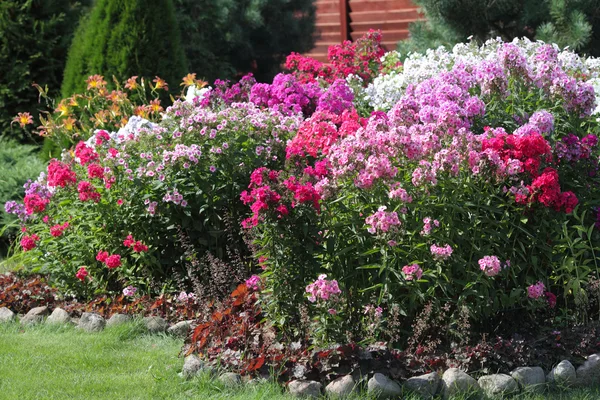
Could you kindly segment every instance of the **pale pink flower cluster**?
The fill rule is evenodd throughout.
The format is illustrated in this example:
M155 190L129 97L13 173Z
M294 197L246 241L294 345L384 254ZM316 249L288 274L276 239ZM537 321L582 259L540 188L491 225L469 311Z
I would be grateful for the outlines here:
M407 203L411 203L413 199L412 198L407 192L407 191L402 188L399 183L394 183L391 187L388 196L391 199L400 199L402 202Z
M422 231L419 233L424 236L429 235L430 235L432 231L434 226L439 228L440 224L438 220L433 220L429 217L427 217L423 219L423 221L424 225Z
M364 314L367 315L371 313L376 317L374 318L381 318L382 314L383 314L383 310L380 306L376 307L373 305L369 305L371 304L364 306Z
M434 244L430 248L430 250L432 254L434 259L442 261L448 259L451 255L453 251L453 250L450 245L446 244L445 246L438 246Z
M129 286L123 289L123 295L130 297L134 296L137 291L137 288L130 285Z
M492 277L497 275L501 270L501 264L499 258L496 256L485 256L478 261L480 268L487 276Z
M528 293L528 297L533 299L537 299L543 296L545 291L545 286L542 281L538 281L536 284L530 285L527 289Z
M335 299L342 292L339 288L337 280L327 280L327 275L321 274L315 282L306 286L306 292L308 295L308 300L313 303L319 300L323 300L326 301L331 299Z
M246 287L249 289L255 290L255 291L259 290L261 281L261 278L257 275L253 275L245 281Z
M409 281L421 279L423 272L419 265L417 264L413 264L411 265L407 265L402 268L402 271L405 276L405 280Z
M368 232L375 235L378 231L384 232L388 232L392 227L399 226L401 223L396 212L386 212L387 206L380 206L377 212L373 214L366 218L365 222L369 225Z
M192 301L196 299L196 296L193 292L187 293L184 291L183 291L178 295L177 299L179 302L183 302Z

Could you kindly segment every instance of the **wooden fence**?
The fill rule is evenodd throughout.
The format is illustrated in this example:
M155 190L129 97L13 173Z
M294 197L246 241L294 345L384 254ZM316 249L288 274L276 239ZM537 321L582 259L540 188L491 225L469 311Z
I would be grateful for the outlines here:
M421 19L418 9L411 0L317 0L315 4L317 8L316 19L316 32L317 38L315 46L307 55L322 61L327 61L327 50L330 45L338 44L345 40L355 40L371 29L380 29L383 33L383 44L387 50L395 50L397 42L408 37L408 24Z

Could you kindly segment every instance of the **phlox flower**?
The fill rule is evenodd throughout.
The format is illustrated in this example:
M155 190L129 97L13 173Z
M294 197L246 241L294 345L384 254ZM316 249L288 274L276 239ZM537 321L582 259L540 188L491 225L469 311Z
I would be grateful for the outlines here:
M402 271L405 276L405 280L409 281L421 279L423 272L419 265L417 264L413 264L411 265L407 265L402 268Z
M450 245L446 244L445 246L438 246L434 244L430 247L430 250L435 260L442 261L448 259L451 255L452 254L453 250Z
M308 300L313 303L321 300L325 301L332 300L337 300L337 296L342 293L336 280L327 280L325 274L321 274L316 281L306 286L306 292L308 296Z
M480 268L487 276L492 277L497 275L501 270L501 265L500 261L497 256L485 256L478 261Z
M258 275L253 275L245 281L246 287L253 290L258 291L260 287L261 279Z
M85 266L81 266L75 275L76 278L83 282L85 279L89 274Z
M35 234L31 234L33 235L27 235L21 238L20 243L20 244L24 252L31 250L36 247L36 243L41 238Z
M123 295L130 297L133 297L137 291L137 288L130 285L123 289Z
M107 257L105 263L106 265L109 269L113 269L118 267L122 265L121 260L121 256L119 255L114 254Z
M545 291L545 285L540 281L539 281L535 284L530 285L527 289L528 295L528 297L533 299L537 299L543 296Z

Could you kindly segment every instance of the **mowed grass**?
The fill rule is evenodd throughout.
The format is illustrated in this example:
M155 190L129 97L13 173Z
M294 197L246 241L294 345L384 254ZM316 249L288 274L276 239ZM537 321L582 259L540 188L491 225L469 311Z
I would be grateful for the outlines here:
M17 324L0 324L0 399L20 400L35 399L202 399L283 399L281 388L274 384L265 384L255 388L233 389L228 390L206 376L186 381L177 375L181 370L184 361L178 355L184 341L164 335L144 335L138 323L106 328L102 333L87 333L70 326L39 326L22 328Z
M277 384L269 383L232 389L224 387L206 375L190 380L184 380L178 376L184 361L178 355L183 344L182 340L163 335L146 335L138 322L109 328L100 333L85 333L71 326L52 326L42 325L23 328L16 323L0 324L0 399L20 400L71 399L204 399L251 400L291 399ZM600 389L582 389L549 393L542 395L518 395L512 398L520 400L587 400L600 399ZM353 397L353 399L370 399L363 393ZM409 396L404 399L414 399Z

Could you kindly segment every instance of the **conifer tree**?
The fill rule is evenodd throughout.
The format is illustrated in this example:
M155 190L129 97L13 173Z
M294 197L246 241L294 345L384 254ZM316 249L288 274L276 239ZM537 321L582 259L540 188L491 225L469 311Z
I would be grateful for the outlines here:
M450 45L454 42L464 41L470 36L481 43L490 38L500 37L507 41L517 37L525 37L557 43L561 47L568 46L572 49L595 56L600 56L600 9L597 0L414 0L422 9L428 19L428 23L417 23L410 27L411 37L406 43L399 44L401 49L409 49L422 51L439 43Z
M109 83L113 76L122 81L133 75L152 79L156 76L163 78L173 87L177 87L180 80L187 73L186 62L172 0L97 0L90 13L79 25L69 53L62 86L62 95L65 97L85 89L87 76L96 74L103 75Z

